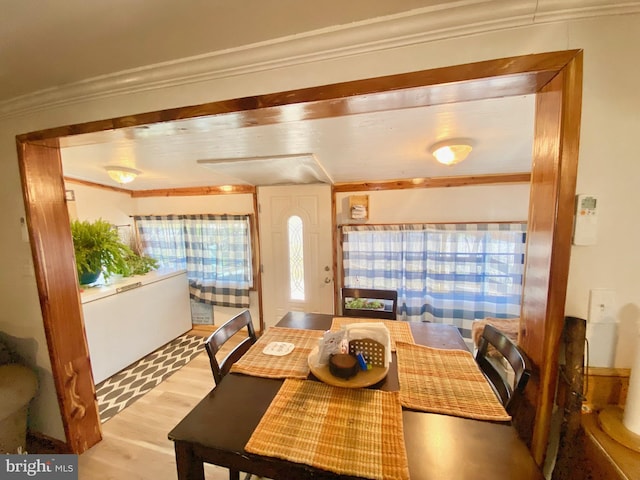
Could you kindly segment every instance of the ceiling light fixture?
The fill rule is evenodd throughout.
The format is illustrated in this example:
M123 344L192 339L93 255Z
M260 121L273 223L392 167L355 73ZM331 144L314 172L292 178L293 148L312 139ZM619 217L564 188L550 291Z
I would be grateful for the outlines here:
M120 184L124 184L132 182L140 172L140 171L132 168L120 166L107 166L105 168L112 179Z
M431 154L435 157L437 161L445 165L453 165L464 160L472 150L472 145L470 140L466 139L451 139L435 143L430 149Z

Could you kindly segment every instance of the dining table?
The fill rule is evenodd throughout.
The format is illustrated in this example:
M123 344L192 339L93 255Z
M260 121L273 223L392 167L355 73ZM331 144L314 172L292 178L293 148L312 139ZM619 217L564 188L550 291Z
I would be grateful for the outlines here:
M284 457L255 453L256 449L247 447L257 443L256 434L262 429L264 420L271 413L272 404L293 381L312 386L326 386L311 373L306 373L306 379L290 379L251 375L232 370L167 435L174 442L178 480L204 480L204 462L270 479L342 479L373 478L379 475L353 474L330 470ZM398 477L422 480L471 479L492 479L544 480L544 476L524 442L520 439L514 427L507 421L494 421L420 410L404 406L398 408L400 436L406 452L406 474ZM426 322L406 322L415 345L448 351L469 351L456 326ZM330 330L338 318L330 314L289 312L275 325L284 331L307 330L322 332ZM399 389L398 352L394 352L386 376L379 382L363 390L373 395L396 395ZM304 445L307 440L302 429L291 429L289 433L293 444ZM395 478L384 474L379 478ZM398 440L391 437L386 440Z

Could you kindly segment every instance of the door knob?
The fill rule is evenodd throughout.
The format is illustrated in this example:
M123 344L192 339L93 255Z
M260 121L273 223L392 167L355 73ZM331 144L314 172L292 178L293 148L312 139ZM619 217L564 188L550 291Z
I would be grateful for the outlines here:
M332 281L330 277L325 277L324 282L326 284L332 283L330 282Z

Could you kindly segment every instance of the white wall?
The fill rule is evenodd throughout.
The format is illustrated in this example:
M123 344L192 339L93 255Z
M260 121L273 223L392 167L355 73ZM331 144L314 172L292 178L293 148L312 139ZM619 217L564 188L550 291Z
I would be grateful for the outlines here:
M640 16L633 16L576 22L569 27L570 47L584 48L584 79L580 153L578 171L577 193L586 193L598 196L598 240L595 246L573 246L572 251L566 306L566 313L587 319L590 289L599 288L611 289L615 294L614 317L619 322L618 336L614 350L614 366L631 368L635 350L639 355L640 287L640 255L636 251L640 242L640 227L636 207L640 206L637 183L640 178L640 164L637 160L634 141L640 131L640 95L637 90L640 79L640 65L637 61L640 42Z
M254 214L253 194L234 194L229 195L184 196L184 197L175 196L169 197L138 197L133 199L134 203L134 209L132 214L139 215L180 214L203 214L207 213L224 214Z
M610 288L616 292L617 304L615 312L625 332L617 344L616 367L630 367L637 340L637 324L640 312L640 256L633 251L640 242L640 228L634 220L635 207L640 203L635 194L640 165L634 157L637 133L640 126L638 85L640 81L637 48L640 43L640 15L631 14L526 27L358 54L296 64L262 71L247 69L245 73L204 82L95 97L30 114L18 115L0 121L0 219L4 227L0 257L3 262L0 290L0 330L15 336L29 339L36 347L27 354L41 375L40 395L32 407L31 427L55 438L64 438L53 387L30 251L20 220L24 215L15 139L17 134L63 125L168 108L376 76L531 53L578 48L584 49L584 88L578 190L600 196L599 241L594 247L573 247L566 313L586 318L589 289L597 287Z
M526 221L528 214L529 184L518 184L516 185L494 185L383 191L340 193L336 195L336 208L337 224L366 224L438 222L477 222ZM351 195L369 195L369 217L367 221L358 221L349 219L349 199Z
M92 187L85 185L66 181L65 186L66 190L73 190L75 198L74 206L77 219L83 221L93 221L102 219L114 225L124 225L133 224L130 216L135 203L128 193Z

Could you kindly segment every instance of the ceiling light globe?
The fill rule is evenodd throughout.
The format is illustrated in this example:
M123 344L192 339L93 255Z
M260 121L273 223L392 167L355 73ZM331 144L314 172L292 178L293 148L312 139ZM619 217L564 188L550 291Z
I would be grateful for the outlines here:
M468 143L459 143L449 140L451 141L440 142L431 147L431 152L437 161L445 165L454 165L466 159L473 147Z
M110 178L120 184L124 184L132 182L136 178L140 171L127 167L109 166L105 167Z

